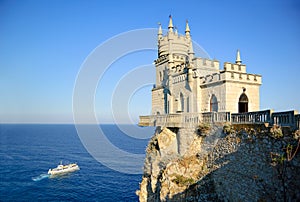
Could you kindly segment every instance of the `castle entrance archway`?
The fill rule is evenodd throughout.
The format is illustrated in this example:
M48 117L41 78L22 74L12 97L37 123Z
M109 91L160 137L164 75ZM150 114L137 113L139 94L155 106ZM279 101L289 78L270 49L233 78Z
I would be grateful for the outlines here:
M238 111L239 113L243 113L248 112L248 98L246 94L244 93L242 93L239 99L238 106Z
M218 112L218 102L216 97L214 94L211 96L210 103L210 112Z

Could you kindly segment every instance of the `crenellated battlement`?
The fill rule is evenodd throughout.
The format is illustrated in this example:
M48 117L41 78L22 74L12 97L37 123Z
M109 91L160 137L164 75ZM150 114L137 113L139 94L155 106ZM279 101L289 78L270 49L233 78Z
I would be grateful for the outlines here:
M219 61L215 60L211 60L206 58L195 58L193 59L194 67L197 68L206 68L213 69L217 71L219 71L219 66L220 68Z
M234 82L247 83L257 85L261 85L262 83L262 79L261 75L244 73L238 72L232 72L222 71L219 73L215 73L199 77L201 85L202 84L209 84L217 82Z
M173 33L169 33L165 36L164 36L160 39L159 40L158 46L159 56L162 55L164 55L168 53L175 53L187 56L189 54L187 54L190 48L190 40L184 36L177 35Z
M246 65L242 64L231 63L229 62L225 62L224 65L224 71L228 71L237 72L246 73Z

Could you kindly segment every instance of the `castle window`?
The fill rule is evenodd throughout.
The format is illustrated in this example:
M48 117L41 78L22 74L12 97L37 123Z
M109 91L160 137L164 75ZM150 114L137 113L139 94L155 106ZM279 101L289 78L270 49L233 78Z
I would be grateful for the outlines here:
M240 97L239 99L238 106L238 111L239 113L243 113L248 112L248 99L247 95L243 92Z
M180 95L181 111L182 113L184 110L184 97L182 93Z
M177 112L179 112L179 113L184 111L184 97L182 93L181 92L177 100Z
M189 106L190 108L189 104L190 105L189 101L189 97L187 97L186 105L187 111L188 112L190 112Z
M234 73L232 72L231 74L231 78L234 78Z

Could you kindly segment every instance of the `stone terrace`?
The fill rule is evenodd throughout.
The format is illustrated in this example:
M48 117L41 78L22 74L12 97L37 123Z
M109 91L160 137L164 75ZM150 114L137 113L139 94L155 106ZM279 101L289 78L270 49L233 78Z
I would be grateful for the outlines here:
M296 110L281 112L274 112L271 110L264 110L260 111L243 113L217 112L195 113L167 114L165 115L160 115L140 116L139 126L149 126L172 127L185 128L194 127L200 123L221 123L230 122L233 124L257 124L268 123L271 125L275 124L280 126L284 126L291 127L292 130L300 129L300 115Z

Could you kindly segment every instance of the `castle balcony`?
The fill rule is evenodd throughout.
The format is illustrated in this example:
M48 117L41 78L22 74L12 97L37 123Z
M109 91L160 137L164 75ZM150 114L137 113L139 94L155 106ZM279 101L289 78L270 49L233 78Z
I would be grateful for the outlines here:
M198 125L199 123L204 122L211 123L226 122L230 121L230 113L228 112L208 112L206 113L192 113L172 114L158 115L140 116L140 121L138 125L140 126L169 127L179 127L177 128L186 127L193 127Z
M263 110L261 111L250 112L242 113L218 112L192 113L185 113L158 115L140 116L139 126L170 127L176 127L180 128L185 127L194 127L201 123L221 123L230 122L233 124L262 124L267 123L271 125L275 125L274 124L285 127L289 127L293 130L300 130L300 115L297 111L275 112L271 110Z

